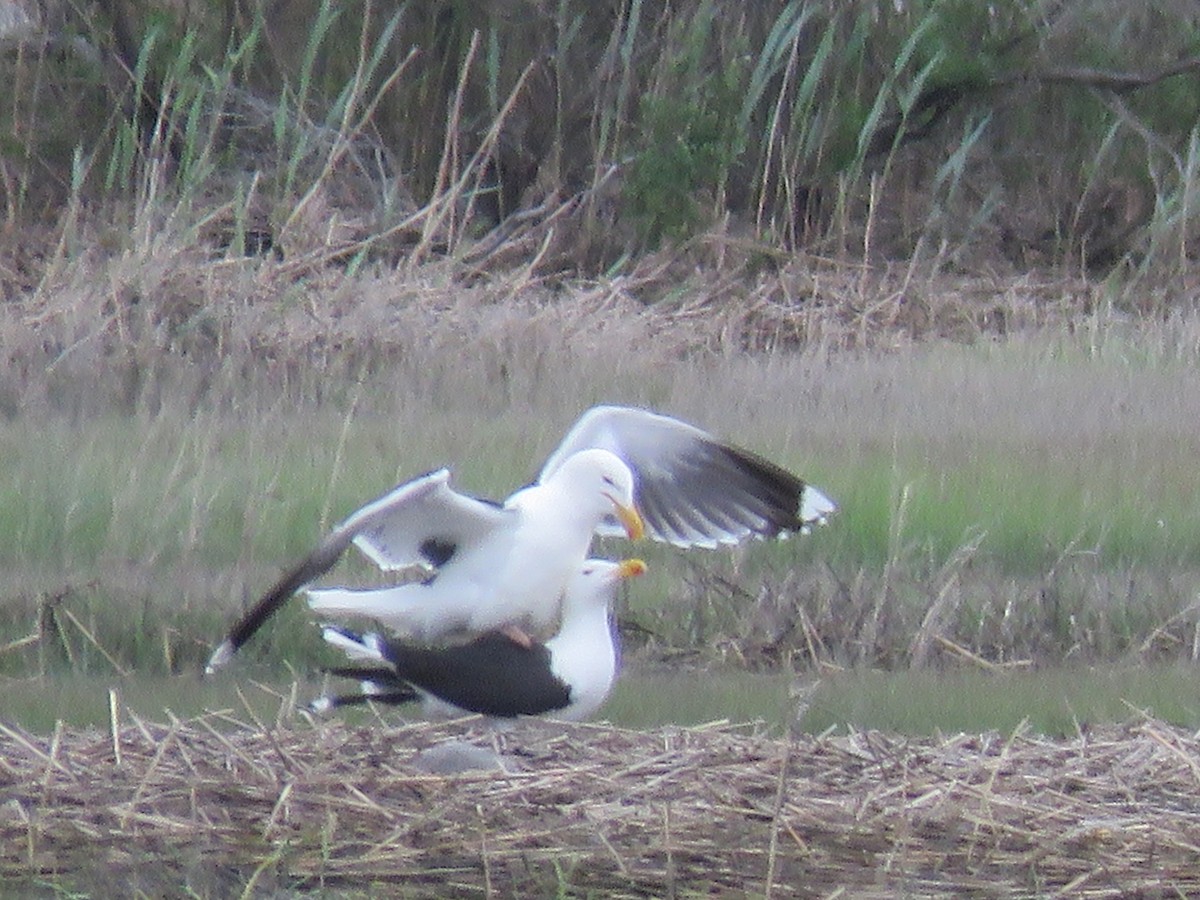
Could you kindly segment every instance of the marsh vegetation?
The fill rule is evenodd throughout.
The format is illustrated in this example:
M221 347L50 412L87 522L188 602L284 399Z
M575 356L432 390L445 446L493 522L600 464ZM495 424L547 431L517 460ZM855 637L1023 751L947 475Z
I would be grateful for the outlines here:
M1190 290L1192 135L1185 110L1190 68L1145 55L1151 36L1185 42L1193 21L1168 3L1123 12L1111 44L1099 48L1086 28L1105 4L1003 5L982 19L965 4L840 7L762 5L730 19L703 2L681 9L526 4L516 11L455 8L431 19L415 6L367 8L360 18L326 5L286 22L241 10L232 18L159 19L143 33L125 78L92 85L112 106L96 129L32 98L62 97L87 80L92 48L128 57L129 8L86 19L46 17L6 38L4 64L20 89L5 109L3 303L0 319L5 596L0 666L8 678L187 676L232 615L335 520L399 480L449 460L464 487L497 496L524 480L580 408L604 400L650 405L699 422L799 471L834 494L844 510L833 529L783 545L696 556L648 550L654 571L621 607L631 659L824 678L841 671L972 668L997 678L1007 670L1180 663L1200 655L1196 586L1200 536L1193 519L1200 328ZM251 649L273 678L304 677L320 660L305 616L296 609ZM1138 213L1094 204L1130 182L1152 203ZM596 80L564 79L564 67L587 65ZM305 21L303 54L284 31ZM1101 239L1093 214L1124 232Z
M15 89L0 101L0 706L6 741L28 764L71 780L60 747L90 760L120 747L122 722L147 766L119 811L122 829L158 773L154 748L226 740L234 767L277 726L295 742L282 769L254 764L264 792L245 809L264 839L228 865L232 882L250 896L264 871L281 885L317 890L336 869L417 893L447 874L385 874L334 826L288 819L286 797L271 792L298 772L316 771L299 746L362 736L373 747L381 722L368 713L312 726L296 706L318 691L323 655L298 603L247 648L238 669L214 683L198 672L228 622L329 526L394 483L449 462L464 489L499 497L530 477L563 430L587 406L601 401L646 405L687 418L802 473L842 508L832 526L797 541L687 554L640 546L652 572L621 599L627 669L605 715L652 736L613 731L654 758L655 727L755 718L771 737L687 731L685 742L725 759L786 760L790 744L757 742L803 734L805 753L831 753L831 778L853 756L883 746L937 781L972 739L921 738L909 747L858 729L927 734L998 729L1027 751L1021 764L1053 769L1063 758L1042 738L1068 736L1072 761L1096 749L1088 742L1103 721L1146 717L1200 725L1200 309L1196 297L1197 13L1186 3L752 3L733 11L706 1L53 6L0 1L0 70ZM753 832L747 881L768 896L781 834L841 842L788 805L763 808L761 770L752 766L729 782L775 837ZM1176 786L1192 741L1152 719L1106 743L1100 760ZM601 883L589 849L545 850L538 885L568 897ZM1008 852L1001 821L939 811L982 842L964 848L954 885L969 884L987 850ZM1078 848L1024 860L1028 892L1086 883ZM57 879L74 864L37 843L48 834L30 818L6 864ZM632 894L668 890L671 864L639 881L616 836L616 873ZM980 737L978 769L950 789L972 792L1010 746ZM893 833L853 832L893 858L930 859ZM276 823L294 820L304 877L270 838ZM789 873L845 871L845 857L800 854ZM446 856L488 889L490 870L461 851ZM1080 839L1105 867L1107 830ZM195 892L216 897L227 884L200 880Z

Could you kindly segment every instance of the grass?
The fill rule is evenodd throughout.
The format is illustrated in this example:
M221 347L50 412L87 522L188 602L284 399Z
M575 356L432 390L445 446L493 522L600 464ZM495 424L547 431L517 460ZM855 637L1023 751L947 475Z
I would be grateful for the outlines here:
M822 678L806 699L810 704L799 725L809 733L846 725L914 735L992 730L1008 735L1026 727L1034 733L1066 737L1101 723L1124 721L1145 714L1188 728L1200 726L1200 702L1196 701L1199 679L1193 667L1185 665L1149 666L1064 667L991 673L969 668L948 671L872 672L843 672Z
M1187 728L1200 727L1200 675L1189 665L1105 666L1097 668L1068 666L988 672L974 667L898 672L853 670L799 675L716 671L636 672L621 682L600 716L620 726L638 728L657 727L665 722L693 726L723 718L736 722L762 720L777 734L791 729L810 734L853 728L913 735L995 732L1010 734L1024 728L1038 734L1067 737L1093 726L1145 715Z
M217 393L187 407L160 392L125 415L22 414L0 423L7 467L0 491L9 539L0 553L9 569L26 574L22 604L7 605L10 641L28 633L38 597L70 585L77 610L107 645L128 605L148 611L151 648L173 615L215 626L344 514L404 478L450 461L458 484L488 496L501 496L529 477L578 409L603 398L654 404L732 436L805 474L839 500L843 510L833 527L802 541L735 554L681 554L645 548L655 571L630 603L637 616L676 644L690 625L693 640L708 641L715 626L730 625L738 636L737 590L757 595L756 577L783 593L795 591L791 570L834 572L818 593L858 581L848 598L829 596L830 615L876 604L878 592L923 611L947 577L958 578L954 606L970 612L980 596L1001 596L1007 584L1032 584L1083 597L1108 581L1191 571L1200 557L1200 533L1187 505L1200 410L1192 409L1189 369L1135 360L1061 360L1055 349L1018 347L918 350L889 359L831 359L817 373L804 362L729 360L726 365L599 372L571 398L570 375L548 360L535 360L538 379L510 363L510 379L539 387L526 397L495 389L463 396L473 377L411 367L400 381L377 375L357 385L316 379L294 399L265 384L235 396ZM1151 603L1127 640L1095 643L1117 653L1176 613L1186 587ZM720 605L710 588L732 576L731 610L715 610L712 625L680 623L676 606L695 619L699 605ZM42 452L47 445L71 449L64 455ZM967 546L971 559L952 561ZM902 647L882 652L901 659Z
M624 728L652 729L670 725L689 727L715 722L758 723L773 735L871 730L914 736L988 732L1011 734L1022 730L1053 737L1071 737L1094 726L1145 716L1191 730L1200 727L1200 675L1187 664L1070 666L986 672L976 666L899 672L855 670L794 675L771 672L750 672L693 663L680 668L633 660L596 719ZM51 733L59 722L70 729L109 727L111 691L123 709L149 720L161 719L165 710L183 719L223 709L232 717L267 723L295 723L296 711L321 693L321 682L301 672L299 681L282 680L272 667L248 665L220 678L200 679L194 672L168 678L135 673L125 677L65 675L47 679L11 680L6 686L5 720L37 733ZM406 712L382 708L378 712L346 710L333 717L351 726L384 722L395 724L421 718L415 707Z
M459 485L497 497L525 481L580 409L597 399L647 403L697 421L809 476L842 504L834 525L808 538L725 553L683 553L644 545L652 571L624 601L630 651L650 658L701 648L700 660L733 668L904 669L975 656L1003 664L1121 664L1193 659L1199 531L1187 505L1198 478L1190 462L1200 441L1194 370L1161 348L1172 342L1150 335L1093 353L1090 343L1019 339L1003 345L916 348L886 356L738 357L659 365L654 354L599 350L558 360L522 354L504 343L469 360L432 353L411 356L393 373L352 379L314 372L286 383L216 378L206 394L165 380L125 405L80 409L67 389L0 422L6 468L0 500L8 540L0 553L11 579L0 617L0 671L14 678L31 671L105 680L124 671L152 676L195 672L232 616L335 521L401 479L450 461ZM286 663L303 672L318 663L318 645L298 603L248 648L247 657L281 676ZM721 688L692 719L744 706ZM336 576L354 577L362 568L351 560ZM601 548L607 556L631 552L617 542Z
M1018 575L1044 571L1068 547L1097 555L1102 564L1193 565L1200 560L1200 530L1187 502L1196 477L1191 461L1200 446L1188 371L1162 371L1154 365L1037 361L968 349L911 352L901 359L832 361L819 376L771 363L756 384L744 382L741 361L701 373L696 388L687 386L695 370L679 367L555 391L553 419L539 417L536 397L518 400L465 374L461 381L409 383L397 397L389 377L344 392L314 380L310 397L295 404L285 394L248 400L235 412L221 394L190 410L171 400L132 412L87 416L24 414L0 423L0 447L7 462L0 506L8 539L0 557L10 567L63 567L137 561L226 566L239 562L281 563L307 546L323 527L403 479L449 461L460 484L499 497L529 478L575 412L598 398L619 398L674 410L760 450L809 476L841 502L838 527L820 538L823 557L842 567L879 569L898 552L916 552L941 565L975 531L985 532L979 555ZM72 464L64 479L60 455L40 452L45 446L60 447ZM543 376L552 385L571 377L569 366ZM804 379L802 396L784 396L793 378ZM464 403L460 390L483 392Z

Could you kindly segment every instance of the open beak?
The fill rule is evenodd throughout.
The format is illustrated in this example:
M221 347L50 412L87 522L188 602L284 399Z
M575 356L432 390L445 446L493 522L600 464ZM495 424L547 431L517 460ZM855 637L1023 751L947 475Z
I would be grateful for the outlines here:
M645 562L640 559L634 558L621 561L618 565L617 573L621 579L625 579L643 575L647 570L647 566Z
M642 518L633 506L627 506L610 497L615 509L615 514L625 530L627 537L631 540L641 540L645 534L645 527Z

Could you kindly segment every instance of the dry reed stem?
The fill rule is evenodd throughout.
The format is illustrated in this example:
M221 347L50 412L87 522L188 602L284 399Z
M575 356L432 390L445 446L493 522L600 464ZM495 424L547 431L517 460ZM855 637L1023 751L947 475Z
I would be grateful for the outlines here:
M599 726L524 725L500 737L514 771L432 775L413 765L420 751L462 737L490 740L468 722L366 728L329 723L264 731L216 713L167 725L137 721L120 729L121 766L114 763L112 734L65 730L47 738L0 726L0 870L6 879L59 879L79 886L103 873L154 892L174 878L201 868L234 877L247 896L282 890L361 890L387 883L417 895L541 895L560 890L628 897L675 894L825 896L843 889L856 897L977 892L989 896L1125 896L1140 892L1187 895L1200 891L1199 738L1150 719L1055 740L1022 733L912 739L870 732L780 740L728 724L638 732Z

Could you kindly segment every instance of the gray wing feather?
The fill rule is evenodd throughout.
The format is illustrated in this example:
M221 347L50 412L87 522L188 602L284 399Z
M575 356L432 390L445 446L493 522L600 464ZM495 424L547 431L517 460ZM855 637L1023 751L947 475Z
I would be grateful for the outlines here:
M695 426L670 417L637 408L601 405L585 412L546 461L538 480L545 480L571 454L589 448L605 448L622 458L634 473L635 499L651 537L682 547L735 544L751 536L766 537L806 530L833 510L833 504L815 489L808 489L802 479L751 452L721 441ZM622 531L614 522L601 526L600 533L617 535Z

